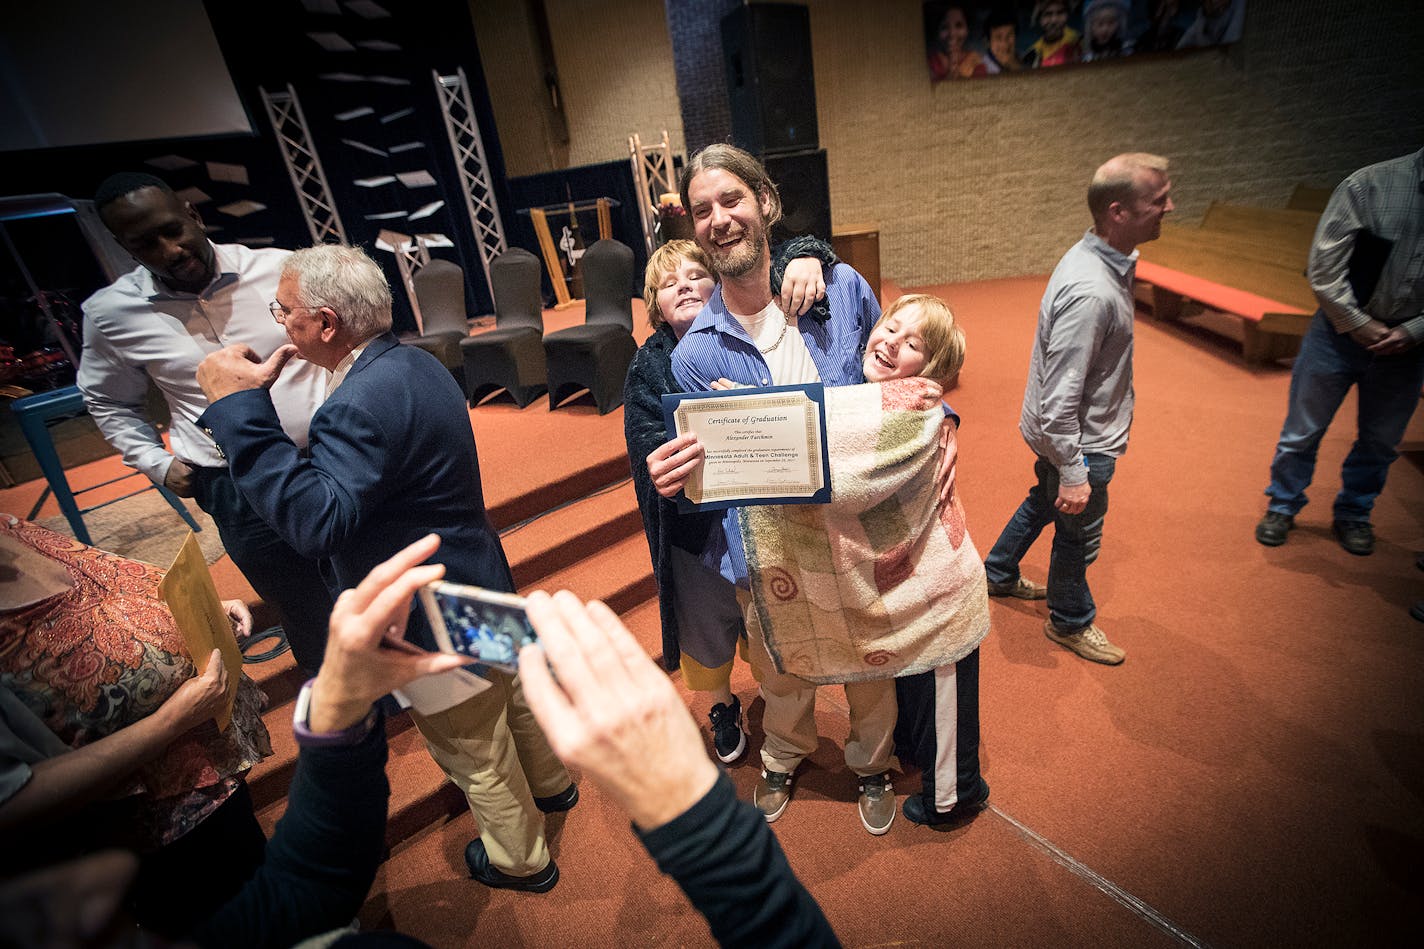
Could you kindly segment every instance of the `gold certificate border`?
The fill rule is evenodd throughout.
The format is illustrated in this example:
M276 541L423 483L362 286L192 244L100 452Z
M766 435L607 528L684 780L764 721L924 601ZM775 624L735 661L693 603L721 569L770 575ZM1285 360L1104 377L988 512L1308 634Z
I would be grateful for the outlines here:
M802 391L759 395L751 393L720 398L690 399L682 401L673 414L678 436L691 430L693 415L711 415L723 412L794 408L802 408L810 478L808 483L790 486L786 485L747 484L704 490L702 465L690 475L684 486L684 494L692 503L701 504L744 498L749 499L809 497L824 488L821 433L819 404Z

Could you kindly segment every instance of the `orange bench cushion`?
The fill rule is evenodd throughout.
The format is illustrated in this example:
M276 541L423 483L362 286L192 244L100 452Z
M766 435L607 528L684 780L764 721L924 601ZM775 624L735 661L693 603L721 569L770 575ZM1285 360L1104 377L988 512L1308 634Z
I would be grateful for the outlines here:
M1229 287L1144 260L1138 260L1136 267L1137 278L1153 285L1199 302L1213 309L1236 315L1257 323L1268 313L1303 314L1307 311L1250 292Z

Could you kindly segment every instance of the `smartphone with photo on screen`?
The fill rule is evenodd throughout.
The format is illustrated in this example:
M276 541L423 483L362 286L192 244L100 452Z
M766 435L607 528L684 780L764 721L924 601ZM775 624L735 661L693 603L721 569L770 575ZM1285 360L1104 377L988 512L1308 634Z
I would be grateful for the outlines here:
M442 651L463 655L484 664L511 674L517 670L518 654L523 645L537 641L537 635L528 621L523 598L513 594L438 580L421 588L418 595L428 617L437 643Z

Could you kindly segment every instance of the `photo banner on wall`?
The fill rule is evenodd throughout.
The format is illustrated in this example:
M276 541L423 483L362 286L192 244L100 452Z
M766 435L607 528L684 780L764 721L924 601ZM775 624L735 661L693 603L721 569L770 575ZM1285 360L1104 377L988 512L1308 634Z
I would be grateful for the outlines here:
M1235 43L1241 36L1247 0L996 0L930 0L923 5L927 63L932 81L973 78L1113 59L1144 53L1162 53Z

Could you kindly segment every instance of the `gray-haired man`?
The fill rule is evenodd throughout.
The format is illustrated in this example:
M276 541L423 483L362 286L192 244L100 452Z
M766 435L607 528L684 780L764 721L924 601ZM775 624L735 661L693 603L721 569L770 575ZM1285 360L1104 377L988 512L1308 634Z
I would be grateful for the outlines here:
M262 362L243 346L212 353L199 367L198 379L211 404L200 419L226 453L234 480L258 512L299 552L322 561L334 593L356 586L377 564L431 532L443 539L435 560L444 564L450 580L505 591L514 589L506 557L485 512L476 447L463 392L431 354L400 343L391 332L391 291L379 267L357 247L320 245L295 252L284 265L272 314L293 342ZM547 849L541 812L569 810L578 793L525 704L518 677L491 672L483 692L452 675L441 682L418 680L402 691L433 757L466 795L482 835L468 845L465 859L474 878L488 886L542 892L555 886L559 872ZM331 373L328 398L312 419L309 455L301 454L279 426L268 389L296 352ZM416 612L407 627L407 637L428 650L436 647L423 614Z

